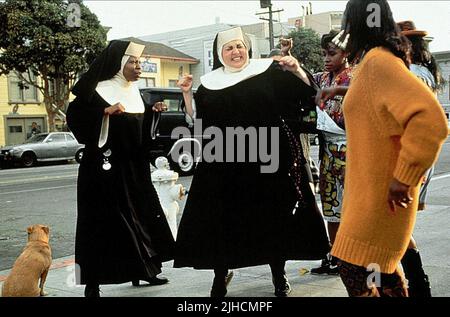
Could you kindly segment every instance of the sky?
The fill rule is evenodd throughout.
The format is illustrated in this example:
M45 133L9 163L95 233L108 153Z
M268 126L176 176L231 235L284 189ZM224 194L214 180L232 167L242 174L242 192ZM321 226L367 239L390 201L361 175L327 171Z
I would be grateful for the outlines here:
M120 1L112 0L108 1L84 0L85 5L97 15L102 25L111 27L108 36L109 40L132 36L136 37L213 24L218 17L221 23L238 24L249 24L262 22L256 14L262 11L259 1L250 0L242 1L223 1L219 0L209 1L154 1L150 0L132 1ZM450 50L450 1L389 1L392 10L396 21L411 20L415 22L417 29L429 31L429 36L434 38L430 45L431 52L446 51ZM272 1L273 9L285 9L280 14L281 21L285 22L289 18L301 15L302 5L308 5L307 1L290 0L292 1ZM344 11L347 1L311 1L313 13L317 13L329 11Z

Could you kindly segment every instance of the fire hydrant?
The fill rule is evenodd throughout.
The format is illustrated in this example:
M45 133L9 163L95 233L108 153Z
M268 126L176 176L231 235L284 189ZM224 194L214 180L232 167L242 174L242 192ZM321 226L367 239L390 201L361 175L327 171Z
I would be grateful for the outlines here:
M179 206L178 201L181 201L186 194L186 191L183 185L176 183L178 179L178 173L171 171L167 158L163 157L158 157L155 162L156 169L152 174L152 181L158 194L161 205L164 212L173 236L176 240L177 232L177 216L179 212Z

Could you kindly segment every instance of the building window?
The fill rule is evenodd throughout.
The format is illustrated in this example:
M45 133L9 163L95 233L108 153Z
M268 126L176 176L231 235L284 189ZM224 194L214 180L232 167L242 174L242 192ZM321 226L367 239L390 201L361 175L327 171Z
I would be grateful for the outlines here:
M143 72L153 73L157 73L157 65L156 63L152 63L148 61L145 61L141 63L141 68Z
M212 70L214 60L212 52L212 50L208 50L207 53L208 55L207 62L208 68L209 66Z
M169 80L169 87L177 87L177 80Z
M37 87L27 84L20 79L13 73L8 76L9 86L9 102L13 103L18 102L18 103L35 102L39 102L38 98ZM36 77L32 74L31 80L36 83ZM27 79L28 74L23 74Z
M140 78L138 82L138 87L140 88L155 87L155 78Z
M9 126L9 133L22 133L22 130L23 132L22 126Z
M209 40L211 41L207 41L203 42L204 47L203 64L204 62L203 69L204 73L208 73L211 71L212 71L214 61L213 54L213 40Z

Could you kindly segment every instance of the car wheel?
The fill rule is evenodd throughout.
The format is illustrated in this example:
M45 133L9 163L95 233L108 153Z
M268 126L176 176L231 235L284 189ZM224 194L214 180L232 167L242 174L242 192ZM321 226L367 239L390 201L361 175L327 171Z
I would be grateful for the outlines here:
M22 155L21 160L24 167L32 167L36 165L36 156L35 154L31 152L27 152Z
M84 151L85 150L81 149L77 151L75 155L75 159L77 163L81 163L83 157Z
M195 168L195 162L193 157L191 153L187 152L183 152L183 153L179 155L176 162L172 161L173 169L177 172L182 176L186 176L192 174Z

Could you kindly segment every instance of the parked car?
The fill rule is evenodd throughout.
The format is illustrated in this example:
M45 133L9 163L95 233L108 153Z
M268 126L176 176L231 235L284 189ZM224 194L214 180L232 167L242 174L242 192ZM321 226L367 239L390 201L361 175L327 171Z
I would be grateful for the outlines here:
M153 87L151 88L142 88L140 91L145 104L151 106L157 102L164 102L168 107L167 112L162 112L156 131L155 139L151 150L152 164L157 157L162 156L166 157L169 161L171 168L176 171L181 175L188 175L192 174L196 166L196 159L194 158L193 151L186 151L177 156L175 161L170 153L179 148L177 146L186 142L195 143L192 139L179 136L172 138L172 133L175 128L180 127L185 127L190 129L193 135L193 129L189 127L185 119L185 115L181 107L183 99L182 93L179 88L159 88Z
M1 166L6 166L18 163L25 167L30 167L35 166L37 162L42 162L68 160L74 159L78 162L80 162L83 154L84 145L78 143L72 133L66 132L53 132L51 133L42 133L34 135L22 144L10 146L6 146L0 149L0 162Z
M193 139L180 137L172 138L172 131L178 127L186 127L190 129L192 135L194 135L192 127L189 127L185 119L185 115L181 107L183 97L180 88L159 88L153 87L151 88L144 88L140 89L141 95L146 105L151 106L157 102L164 102L168 107L168 111L161 113L161 117L158 125L156 131L155 139L151 150L152 164L157 157L162 156L166 157L169 161L172 169L176 171L181 175L189 175L193 173L199 158L192 153L199 153L199 151L194 151L199 148L199 144ZM196 149L192 151L186 151L179 155L175 161L170 154L178 148L176 146L186 142L191 143L191 149ZM319 145L319 138L317 134L309 134L309 139L311 144L315 145Z

